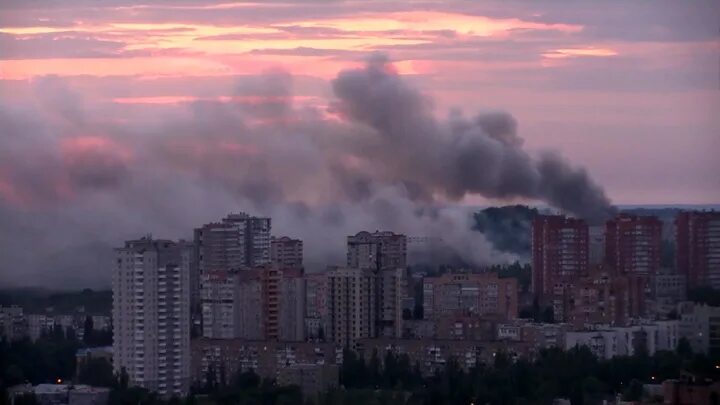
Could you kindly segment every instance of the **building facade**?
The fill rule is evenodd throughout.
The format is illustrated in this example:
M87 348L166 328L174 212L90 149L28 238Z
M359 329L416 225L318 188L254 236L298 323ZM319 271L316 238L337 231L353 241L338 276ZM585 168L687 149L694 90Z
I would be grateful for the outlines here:
M184 395L189 390L190 344L190 309L189 254L170 240L154 240L150 236L138 240L127 241L124 247L116 249L116 266L112 274L113 290L113 366L116 373L126 372L131 385L140 386L164 395Z
M377 276L374 271L368 269L346 268L332 268L327 271L328 285L328 310L329 318L327 336L329 340L340 346L353 348L358 340L376 336L377 314L376 307L377 301L375 285Z
M675 219L676 233L676 263L677 271L681 274L686 275L688 286L692 288L702 286L710 286L716 289L720 289L720 212L712 211L708 212L681 212Z
M276 238L272 236L270 255L272 264L280 268L303 268L303 242L299 239L293 239L286 236Z
M517 278L499 278L497 273L461 274L447 273L437 277L426 277L423 282L423 314L426 319L437 319L456 314L462 314L483 317L490 316L505 320L516 319L518 309L518 293Z
M605 258L606 264L620 274L654 275L659 271L662 239L662 222L655 216L642 216L627 214L622 214L606 222L606 231Z
M542 305L551 306L556 320L562 320L566 318L565 309L568 295L577 279L587 273L589 260L589 232L587 223L581 219L570 218L563 216L546 216L542 215L535 218L532 225L532 279L531 288L535 296Z
M197 259L198 273L201 274L207 271L222 270L226 271L249 267L254 267L269 264L271 260L271 218L257 217L242 213L228 215L218 223L210 223L194 230L194 243Z
M328 278L325 272L317 273L305 273L306 287L305 312L305 332L308 339L323 339L327 336L328 326Z
M371 269L377 271L385 269L391 269L406 268L407 264L407 237L402 234L396 234L392 232L382 232L378 231L371 233L362 231L353 236L348 236L347 241L347 268Z

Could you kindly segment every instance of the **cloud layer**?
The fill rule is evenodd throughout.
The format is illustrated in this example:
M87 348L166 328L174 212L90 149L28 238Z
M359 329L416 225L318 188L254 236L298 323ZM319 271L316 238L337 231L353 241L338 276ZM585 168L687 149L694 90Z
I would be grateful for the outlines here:
M11 226L2 227L3 273L9 282L32 276L71 277L84 274L83 279L101 282L107 269L86 267L88 258L98 267L109 250L97 248L147 231L173 237L189 235L192 227L239 208L275 217L276 231L305 238L310 262L315 267L342 260L344 236L365 229L391 229L412 235L442 237L444 245L427 246L432 257L477 264L488 264L513 258L492 250L481 235L471 233L468 212L442 207L472 194L506 200L518 198L543 201L571 213L596 219L610 212L609 201L583 170L574 168L554 154L535 159L523 151L514 118L506 113L485 113L468 120L456 112L446 120L436 120L431 99L408 84L383 54L373 54L364 67L342 71L331 83L335 96L328 111L298 108L293 104L292 75L278 70L239 83L232 98L226 101L200 101L188 104L188 110L153 126L139 116L138 121L118 124L95 122L83 112L84 101L56 77L35 82L36 103L29 112L1 108L0 126L4 131L0 159L3 163L0 218Z

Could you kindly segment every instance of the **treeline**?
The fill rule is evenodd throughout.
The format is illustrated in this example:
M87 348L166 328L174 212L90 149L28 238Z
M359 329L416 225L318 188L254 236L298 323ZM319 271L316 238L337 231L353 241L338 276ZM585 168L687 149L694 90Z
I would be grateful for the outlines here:
M555 398L569 398L573 405L600 404L603 399L613 399L618 393L626 400L639 400L642 395L642 383L658 383L666 379L677 378L682 370L705 374L718 374L716 367L720 359L692 353L687 342L683 340L677 351L659 352L652 356L642 354L630 357L617 357L610 360L599 360L585 347L564 351L558 349L544 350L534 362L522 359L514 361L498 352L492 365L479 365L464 372L456 361L449 362L443 370L436 371L431 377L422 379L418 365L411 366L407 356L385 355L383 368L376 354L366 363L348 351L341 372L341 382L344 388L328 392L321 405L387 404L397 405L474 404L548 404Z
M64 292L50 291L42 289L25 288L23 289L10 289L0 290L0 305L7 306L16 305L22 307L26 313L45 313L46 308L52 307L54 313L72 313L79 307L84 307L86 312L93 315L109 315L111 311L112 301L112 292L109 290L99 290L85 289L81 291Z
M80 340L72 328L63 328L58 326L46 331L34 342L28 337L23 339L10 341L5 338L0 340L0 405L6 400L6 390L11 386L28 383L35 385L45 383L56 383L58 379L64 382L73 380L76 374L76 355L78 350L85 347L107 346L112 344L111 331L92 331L92 319L87 316L84 333L84 339ZM91 385L110 386L115 379L112 373L112 368L110 363L98 365L96 361L89 363L94 367L87 370L81 370L81 381L75 381Z
M574 405L596 404L620 394L625 400L639 400L643 394L642 383L659 383L665 379L678 378L682 370L717 377L720 357L694 354L686 340L682 340L676 351L658 352L652 356L645 354L599 360L585 347L564 351L557 349L544 350L532 361L524 359L515 360L502 353L497 353L492 364L480 364L465 371L457 361L450 361L441 369L427 370L411 362L407 355L373 353L367 362L351 351L345 350L339 378L340 386L315 398L305 395L295 386L280 386L270 379L262 379L252 371L237 373L226 385L222 371L209 370L205 384L195 386L187 398L163 399L145 389L129 386L126 374L114 375L110 362L100 359L90 361L75 375L75 352L82 344L61 330L56 330L36 341L0 342L0 383L4 392L0 403L6 403L6 388L19 383L54 383L57 378L78 383L112 388L109 404L173 405L202 403L224 405L236 404L271 405L299 404L328 405L383 404L396 405L485 404L548 404L555 398L569 398ZM33 398L23 398L23 403L33 404Z

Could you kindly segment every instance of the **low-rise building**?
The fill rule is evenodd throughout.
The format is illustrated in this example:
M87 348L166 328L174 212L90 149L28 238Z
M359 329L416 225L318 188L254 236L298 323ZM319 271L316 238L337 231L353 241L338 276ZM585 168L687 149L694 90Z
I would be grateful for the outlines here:
M662 350L675 350L679 339L679 321L658 321L650 323L621 327L601 327L595 330L571 331L565 333L565 350L580 346L587 346L598 358L609 359L618 356L631 356L643 351L650 355Z
M713 307L705 305L701 305L688 302L679 305L680 327L680 335L688 340L693 350L693 351L707 354L713 352L715 353L720 352L720 307Z
M358 351L367 363L375 356L382 362L388 352L398 355L407 355L411 365L418 365L424 376L431 376L437 371L443 370L449 361L456 361L461 368L467 370L479 364L490 364L498 353L504 353L512 357L524 356L528 354L527 345L521 342L497 342L462 340L422 339L394 339L381 338L361 340L358 345Z
M239 372L252 370L263 378L278 378L278 372L282 368L298 364L336 364L337 358L337 347L330 343L304 342L286 342L234 339L202 339L192 340L192 379L196 382L204 383L211 370L218 379L227 382Z

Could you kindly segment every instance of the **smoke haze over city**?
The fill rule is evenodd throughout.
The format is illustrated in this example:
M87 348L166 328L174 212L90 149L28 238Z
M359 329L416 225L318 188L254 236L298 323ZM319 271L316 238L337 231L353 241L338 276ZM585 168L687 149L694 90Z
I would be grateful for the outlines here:
M696 7L658 8L643 2L632 3L634 14L610 5L605 15L627 30L614 30L577 5L554 3L541 14L529 4L515 3L502 10L494 1L484 5L423 3L423 7L379 2L299 3L235 4L109 2L97 5L75 0L45 10L16 0L0 5L0 256L0 283L10 285L108 285L112 246L150 231L156 237L191 238L192 228L238 210L273 217L273 234L303 238L309 270L344 261L344 236L363 230L392 230L412 236L435 236L444 240L422 259L441 262L455 259L478 266L515 261L516 255L499 251L472 227L469 205L519 202L545 205L596 223L613 214L612 202L711 203L720 199L716 160L718 116L718 34L705 19L718 5L701 1ZM631 16L644 15L648 25L625 25ZM677 25L673 31L658 29L670 21ZM380 21L392 28L378 30ZM669 17L679 11L684 19Z

